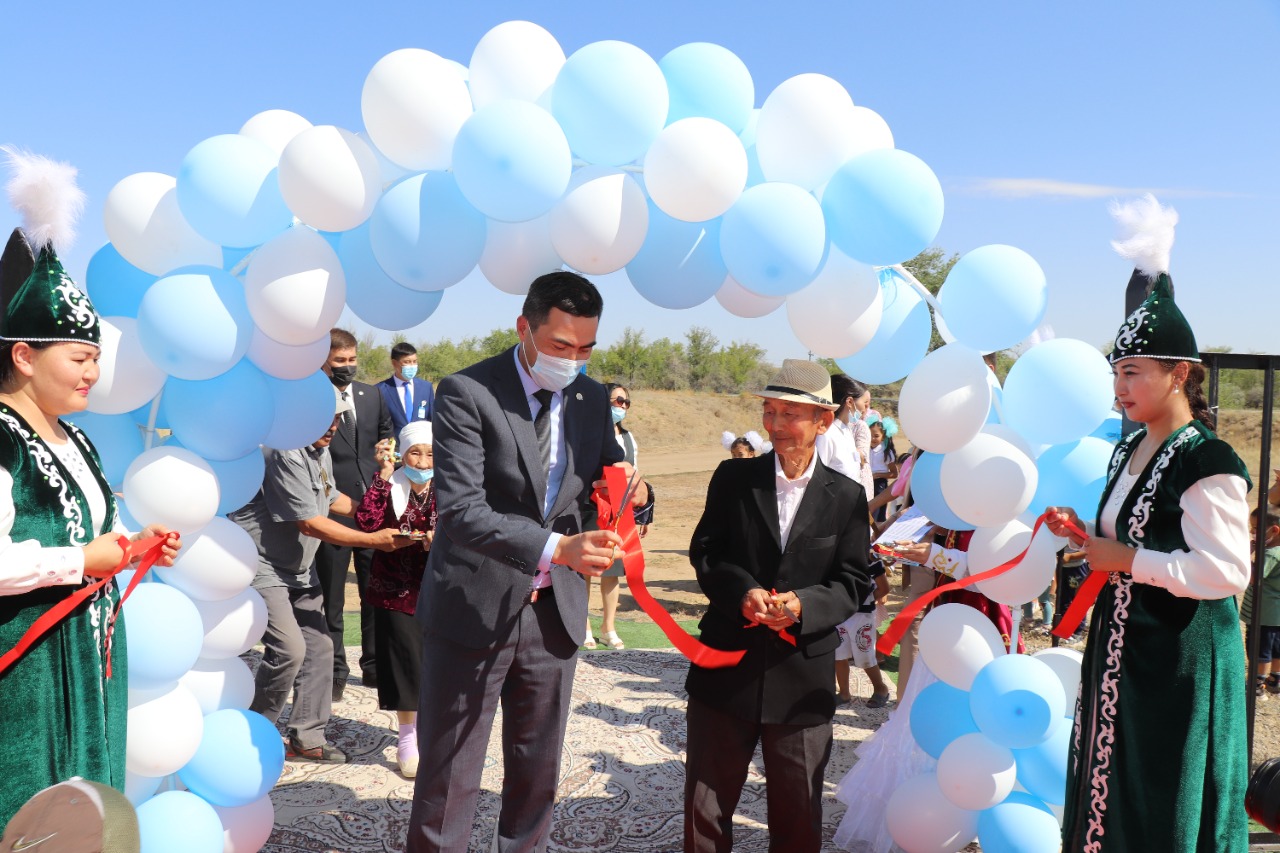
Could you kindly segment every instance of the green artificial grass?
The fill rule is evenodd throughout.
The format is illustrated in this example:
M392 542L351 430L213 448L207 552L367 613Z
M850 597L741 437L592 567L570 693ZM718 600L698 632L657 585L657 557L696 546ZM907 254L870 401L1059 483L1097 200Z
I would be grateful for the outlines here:
M620 619L615 622L617 632L628 649L669 649L673 647L657 625L648 621L628 621ZM360 619L358 611L345 611L344 616L344 644L349 648L359 646L361 642L360 631ZM696 637L698 635L697 620L677 620L680 627ZM591 621L593 634L599 641L600 635L600 619L592 616ZM612 651L608 646L603 646L603 651Z

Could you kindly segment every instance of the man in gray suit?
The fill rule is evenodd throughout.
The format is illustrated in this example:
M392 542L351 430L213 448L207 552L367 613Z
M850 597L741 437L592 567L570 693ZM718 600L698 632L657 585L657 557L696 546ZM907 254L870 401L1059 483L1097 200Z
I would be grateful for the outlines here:
M581 510L604 466L622 463L603 386L580 373L593 349L603 302L594 285L576 273L554 272L534 280L516 324L520 342L515 348L443 379L438 386L434 417L438 525L415 614L425 630L418 726L420 757L407 848L410 853L468 850L486 748L499 701L503 710L504 780L496 849L508 853L546 850L577 652L588 614L585 576L599 576L611 563L620 540L613 531L582 531ZM639 484L637 504L648 500L648 486Z

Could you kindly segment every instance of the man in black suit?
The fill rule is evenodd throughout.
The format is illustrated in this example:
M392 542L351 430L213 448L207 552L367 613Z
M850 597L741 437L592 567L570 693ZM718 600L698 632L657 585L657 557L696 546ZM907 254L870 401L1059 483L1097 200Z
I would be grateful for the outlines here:
M686 683L688 695L684 850L688 853L728 853L732 846L732 819L756 744L761 744L767 778L770 849L818 853L822 844L822 784L832 744L834 652L839 642L835 627L850 616L873 587L868 576L869 532L867 498L861 485L825 467L815 452L815 438L832 424L834 409L828 372L815 362L789 359L763 392L763 423L774 449L762 457L723 461L709 483L706 507L693 535L689 556L710 606L700 625L702 642L716 649L746 651L738 665L714 670L691 664Z
M331 331L330 353L322 368L336 388L354 407L342 422L329 448L338 491L349 496L358 507L378 468L374 447L378 441L394 436L390 416L378 390L372 386L355 380L357 365L357 341L349 331L334 327ZM360 616L362 649L360 663L364 685L376 686L372 610L363 600L374 549L339 546L322 543L316 554L315 562L324 598L324 609L334 648L333 683L333 701L340 701L349 672L343 640L343 610L348 570L353 558L361 602ZM352 517L330 516L345 526L357 529Z
M404 341L392 345L390 359L394 375L378 383L377 387L392 419L393 430L396 436L411 421L430 421L434 410L434 391L430 382L417 377L418 369L418 356L415 346Z
M521 341L515 348L440 380L433 419L438 523L415 614L425 630L418 724L420 759L406 849L412 853L468 850L487 744L499 701L503 710L504 779L496 849L507 853L546 849L578 647L584 638L587 610L586 575L599 576L612 562L619 537L612 531L583 531L582 507L605 465L622 463L603 386L581 373L594 346L603 301L593 284L573 272L554 272L533 281L516 326ZM640 482L637 497L648 500L648 487Z

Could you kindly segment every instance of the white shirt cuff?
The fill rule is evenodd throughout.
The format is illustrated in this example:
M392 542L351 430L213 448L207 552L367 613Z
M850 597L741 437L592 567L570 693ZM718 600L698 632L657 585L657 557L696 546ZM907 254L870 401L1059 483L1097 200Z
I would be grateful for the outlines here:
M550 571L552 564L552 557L562 537L561 533L551 532L541 555L537 567L537 573L534 579L534 588L542 588L551 585Z

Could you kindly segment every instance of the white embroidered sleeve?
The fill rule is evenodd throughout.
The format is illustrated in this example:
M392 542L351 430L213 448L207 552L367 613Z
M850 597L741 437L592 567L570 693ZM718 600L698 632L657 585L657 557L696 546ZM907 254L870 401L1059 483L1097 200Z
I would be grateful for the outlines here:
M939 573L955 579L960 579L968 574L967 559L967 552L956 549L948 549L936 544L931 545L928 561L928 567Z
M79 585L83 576L83 550L78 547L43 547L34 540L15 542L9 537L16 516L12 495L12 479L7 470L0 468L0 595L18 595L40 587L56 585Z
M1231 597L1243 591L1249 580L1249 535L1247 487L1242 477L1226 474L1219 474L1200 480L1184 493L1180 501L1183 512L1182 533L1190 550L1165 553L1141 548L1133 559L1132 574L1135 581L1161 587L1180 597L1210 600Z

